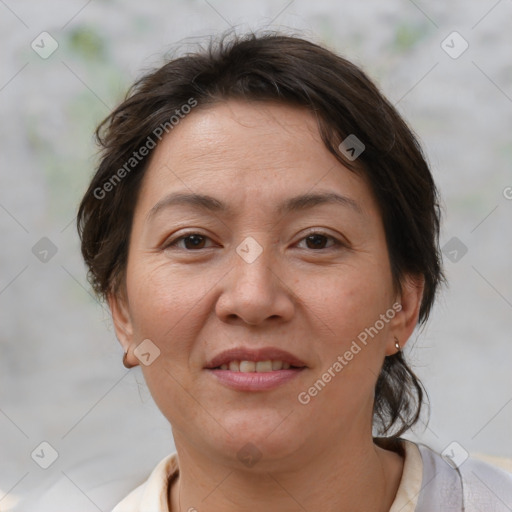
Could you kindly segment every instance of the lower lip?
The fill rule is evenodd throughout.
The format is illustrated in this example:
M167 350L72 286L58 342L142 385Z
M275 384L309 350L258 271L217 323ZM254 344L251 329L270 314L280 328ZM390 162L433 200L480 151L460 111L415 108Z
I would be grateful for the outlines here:
M304 368L277 370L269 372L239 372L227 370L207 370L223 384L232 389L240 391L264 391L274 389L290 381L302 372Z

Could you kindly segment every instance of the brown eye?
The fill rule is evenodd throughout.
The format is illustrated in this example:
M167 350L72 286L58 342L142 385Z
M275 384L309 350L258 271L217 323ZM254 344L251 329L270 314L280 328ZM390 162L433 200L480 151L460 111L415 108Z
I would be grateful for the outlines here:
M203 248L205 240L205 237L195 234L194 235L190 235L183 238L183 239L185 243L185 247L188 249L192 249Z
M201 249L205 248L205 244L209 237L196 233L191 233L177 238L169 243L163 248L178 247L176 248L192 251L195 249ZM180 245L181 241L184 243Z
M315 249L323 249L328 238L322 235L311 235L306 238L308 248Z
M306 248L314 250L328 249L334 246L341 245L339 241L333 237L329 235L320 232L318 233L313 233L303 238L301 241L306 241ZM332 241L331 245L326 247L326 244L330 241Z

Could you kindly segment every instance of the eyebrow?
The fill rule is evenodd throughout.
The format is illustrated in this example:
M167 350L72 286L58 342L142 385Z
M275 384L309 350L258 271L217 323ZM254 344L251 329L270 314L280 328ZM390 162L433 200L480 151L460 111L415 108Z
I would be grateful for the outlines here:
M191 206L205 211L218 213L229 214L233 213L232 208L212 196L193 193L182 193L177 192L167 195L155 204L146 217L147 223L161 211L174 206ZM347 207L360 214L364 213L358 203L349 197L332 192L323 192L321 193L308 193L298 196L290 198L279 204L276 209L277 214L281 215L299 211L303 211L319 205L330 204L337 204Z

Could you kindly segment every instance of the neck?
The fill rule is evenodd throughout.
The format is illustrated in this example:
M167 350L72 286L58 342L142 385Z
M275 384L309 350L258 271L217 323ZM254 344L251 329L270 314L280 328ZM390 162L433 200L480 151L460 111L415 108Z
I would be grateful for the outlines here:
M274 465L258 468L259 462L250 469L240 470L238 463L232 466L216 463L213 458L207 458L196 452L182 449L176 442L179 464L179 476L172 487L170 495L171 511L176 512L187 512L196 510L200 512L252 512L256 502L259 508L271 512L290 512L300 510L321 510L325 512L388 512L393 502L402 474L403 460L398 454L378 447L371 438L366 443L348 444L336 448L328 447L309 458L298 458L290 464L288 470L273 470Z

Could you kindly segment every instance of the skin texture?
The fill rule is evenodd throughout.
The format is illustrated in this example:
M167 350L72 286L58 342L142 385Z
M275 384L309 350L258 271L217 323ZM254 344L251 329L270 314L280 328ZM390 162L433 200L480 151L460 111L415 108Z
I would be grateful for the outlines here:
M172 510L208 512L253 511L256 502L259 510L287 512L296 510L351 511L388 511L401 479L403 460L398 454L375 446L372 437L372 412L375 383L385 356L395 353L395 335L403 346L416 326L422 291L422 279L407 277L399 293L394 289L381 215L366 180L341 165L322 143L314 115L306 110L274 103L252 103L232 100L192 111L155 149L136 205L124 289L109 300L117 335L132 364L140 364L133 351L143 340L150 339L161 353L149 366L140 365L153 398L171 424L179 460L180 474L169 495ZM274 390L254 392L236 391L221 384L204 367L207 361L222 351L239 346L254 348L279 347L299 357L307 366L297 377ZM353 340L397 303L403 307L306 406L297 400L350 346ZM147 221L150 210L170 192L209 194L233 209L227 214L184 205L162 208ZM309 192L335 192L353 199L358 209L343 204L323 204L280 216L275 207L284 200ZM249 235L264 249L252 264L241 258L235 249ZM262 457L250 468L236 457L246 443L256 446ZM183 239L169 248L166 244L192 232L205 237L197 246ZM326 234L316 245L306 238L312 231Z

